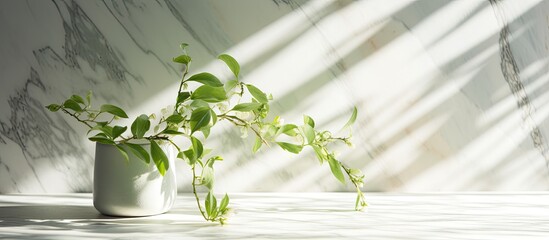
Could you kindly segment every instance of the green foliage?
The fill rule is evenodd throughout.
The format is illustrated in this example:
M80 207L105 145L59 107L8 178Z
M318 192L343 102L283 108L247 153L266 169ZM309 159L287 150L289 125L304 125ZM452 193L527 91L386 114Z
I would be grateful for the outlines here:
M72 100L78 103L79 104L85 104L84 100L81 96L75 95L73 95L69 98Z
M178 95L177 101L177 105L183 102L188 99L191 95L189 92L180 92Z
M187 65L192 61L190 60L192 60L190 56L186 55L181 55L179 56L174 58L173 61L174 62L181 63Z
M117 144L115 146L119 151L122 155L126 161L127 162L129 162L129 156L127 152L124 148Z
M114 126L112 129L112 133L111 137L114 139L116 139L117 138L127 130L127 126Z
M221 102L228 99L227 98L226 93L223 87L215 87L208 85L203 85L196 89L191 95L191 99L198 99L211 103L216 103Z
M226 92L228 92L235 88L239 83L237 80L231 80L227 81L224 85L224 88Z
M246 86L251 95L259 102L262 103L268 103L268 99L265 93L256 87L250 84L246 84Z
M169 167L169 161L166 155L155 140L150 140L150 150L152 158L158 170L162 176L164 176Z
M155 114L137 116L130 126L117 125L117 119L129 117L121 107L104 103L99 109L94 109L91 104L92 92L88 92L86 96L72 95L60 104L51 104L45 107L52 112L62 111L89 127L88 136L91 141L115 146L127 162L132 154L147 164L153 162L160 174L164 175L170 166L168 157L159 144L171 144L178 150L177 158L184 160L192 169L192 187L201 215L209 221L225 223L229 210L229 197L226 193L222 200L218 201L214 194L215 173L214 164L224 159L219 156L209 156L211 149L204 148L211 131L218 121L224 120L247 132L253 132L255 140L252 150L255 153L265 146L275 145L290 153L297 154L302 152L303 148L310 147L321 164L327 162L335 179L343 183L348 179L358 191L354 209L360 210L367 206L364 195L360 189L364 181L364 176L359 169L348 168L329 150L332 143L339 141L351 146L350 137L334 137L330 131L317 131L313 118L303 115L303 125L291 124L283 124L279 116L270 121L266 120L269 113L269 102L273 97L251 84L245 84L239 80L241 68L238 62L230 55L222 54L218 58L223 61L234 75L234 79L229 80L224 83L211 73L203 72L187 77L192 60L187 51L188 44L182 43L180 47L183 52L172 61L185 65L177 93L173 110L164 111L157 124L151 128L151 120L156 119ZM188 149L183 150L171 139L176 135L187 139L190 143ZM350 129L357 119L357 109L353 108L350 118L343 128ZM200 201L198 187L207 189L207 194L203 202ZM150 148L148 152L143 145L135 144L136 140L146 140ZM204 136L199 139L195 133L200 131ZM282 135L285 139L279 139Z
M315 127L315 123L313 119L310 116L304 115L304 124L308 125L313 128Z
M133 153L136 156L148 164L150 163L150 156L149 154L141 145L129 143L124 143Z
M251 111L257 110L264 104L260 103L240 103L242 104L237 104L237 105L233 107L232 111L250 112Z
M352 114L350 118L346 124L344 125L343 129L351 127L355 122L357 117L357 108L355 107L354 106Z
M330 156L327 159L332 173L341 183L345 184L345 179L342 171L342 167L340 163L334 158Z
M142 114L135 119L131 126L131 131L135 138L139 139L143 137L150 127L150 121L148 116L144 114Z
M223 86L223 83L216 77L213 74L205 72L203 72L194 75L187 79L187 81L193 81L197 82L214 87L219 87Z
M82 112L83 110L81 106L77 102L72 99L67 99L63 104L63 108L73 110L75 112Z
M240 70L240 66L238 62L231 56L227 54L222 54L218 56L218 60L219 59L225 62L226 64L230 69L233 73L236 78L237 79L238 79Z
M128 118L128 117L124 110L116 106L108 104L105 104L101 106L100 111L102 112L106 112L118 117L123 118Z
M297 154L300 153L303 147L300 145L293 144L285 142L276 142L281 148L289 152Z
M115 142L105 134L103 133L99 133L96 135L88 138L90 141L97 142L104 144L111 145L115 145Z
M303 125L302 128L302 130L307 140L308 145L309 144L312 144L314 142L315 138L315 133L313 127L312 127L309 125Z
M210 123L212 116L210 109L210 108L205 107L201 107L196 109L192 112L192 114L190 120L190 129L192 133L193 133L208 125Z
M47 108L47 109L53 112L55 112L59 110L60 108L61 110L61 106L57 104L51 104L45 107Z

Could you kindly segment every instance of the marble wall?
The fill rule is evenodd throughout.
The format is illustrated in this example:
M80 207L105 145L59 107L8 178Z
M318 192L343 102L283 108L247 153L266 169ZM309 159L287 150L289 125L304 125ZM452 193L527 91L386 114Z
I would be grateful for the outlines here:
M549 103L549 2L540 0L472 1L415 1L243 0L221 1L134 0L130 1L7 0L0 3L0 193L75 192L91 192L94 146L84 135L86 129L68 117L47 111L43 105L61 101L73 93L84 94L90 89L94 91L96 104L109 102L125 107L131 118L171 104L181 69L169 60L179 52L179 42L188 42L194 61L193 72L210 71L226 77L229 72L214 58L221 53L228 52L241 62L244 79L274 94L272 114L281 114L287 122L301 121L302 114L312 115L321 127L336 130L345 123L353 105L359 108L359 116L354 132L355 147L351 149L340 148L340 158L350 166L361 168L366 175L365 191L416 191L549 190ZM218 149L226 160L217 169L217 191L345 191L353 188L341 185L331 176L328 166L319 166L311 151L295 157L273 147L251 155L252 141L240 138L239 130L223 124L212 136L208 146ZM180 191L188 191L190 178L185 163L178 163Z

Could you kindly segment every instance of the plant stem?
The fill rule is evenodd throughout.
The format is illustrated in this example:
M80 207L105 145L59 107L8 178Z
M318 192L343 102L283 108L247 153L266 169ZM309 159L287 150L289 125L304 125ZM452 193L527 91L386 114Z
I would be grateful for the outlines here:
M205 213L201 206L200 201L196 188L196 175L195 166L193 163L192 167L192 171L193 177L192 183L193 193L195 197L198 207L199 210L204 219L209 221L212 220L208 218Z
M255 133L257 137L259 137L262 142L266 145L269 146L268 142L261 136L260 132L252 126L247 122L246 121L235 116L223 114L219 115L218 114L218 118L225 119L229 120L231 122L235 125L237 126L248 127Z
M190 67L190 61L189 63L185 65L185 70L182 76L178 91L176 97L176 104L174 110L177 111L178 107L181 103L178 102L179 94L180 93L181 93L182 88L185 82L185 78L188 73L189 65Z
M63 108L61 108L62 111L69 115L73 117L78 121L84 124L90 128L92 128L92 126L91 125L87 123L88 122L77 117L76 114L71 113L65 109Z
M343 163L339 162L342 167L348 176L351 181L355 186L357 190L361 192L360 188L357 182L354 181L352 177L351 179L351 169L345 166Z
M178 153L182 151L181 150L178 145L173 142L172 140L168 138L169 139L165 139L168 141L177 149Z

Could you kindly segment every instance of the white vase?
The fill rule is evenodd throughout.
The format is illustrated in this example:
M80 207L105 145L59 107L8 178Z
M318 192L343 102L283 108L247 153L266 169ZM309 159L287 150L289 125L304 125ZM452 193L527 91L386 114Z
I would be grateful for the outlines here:
M149 164L138 158L128 148L129 162L127 162L115 146L96 143L96 149L94 175L93 202L95 208L102 214L112 216L124 216L129 217L155 215L167 212L173 205L177 195L177 189L174 160L176 157L175 149L169 145L160 145L162 149L166 154L169 160L169 168L163 177L158 171L152 159ZM150 152L150 144L141 144L141 146Z

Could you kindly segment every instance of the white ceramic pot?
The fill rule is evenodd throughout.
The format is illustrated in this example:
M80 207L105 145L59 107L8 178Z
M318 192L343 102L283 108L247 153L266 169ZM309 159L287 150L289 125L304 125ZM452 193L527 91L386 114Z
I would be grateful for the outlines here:
M169 145L161 145L169 160L169 167L164 176L160 175L152 159L149 164L138 158L128 148L129 162L127 162L115 146L96 143L96 149L94 175L93 204L96 209L101 213L105 215L116 216L125 216L129 217L155 215L167 212L173 205L177 195L177 187L174 166L174 160L176 157L175 149ZM150 152L150 144L140 144L149 152Z

